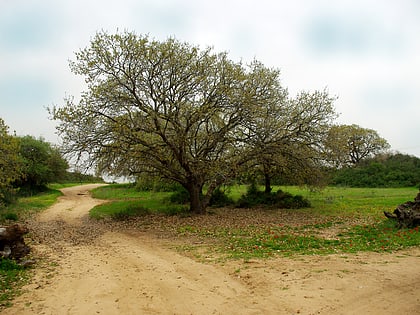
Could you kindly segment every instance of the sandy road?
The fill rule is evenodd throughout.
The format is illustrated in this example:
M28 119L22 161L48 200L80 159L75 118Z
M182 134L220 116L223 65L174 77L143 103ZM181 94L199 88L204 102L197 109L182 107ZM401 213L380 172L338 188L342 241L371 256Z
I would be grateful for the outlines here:
M307 257L292 260L284 258L248 262L231 261L221 265L201 263L180 254L170 248L170 242L136 231L123 232L102 230L96 233L93 241L84 243L66 237L71 231L90 228L84 219L89 209L102 202L91 198L88 192L95 185L87 185L63 189L64 196L53 206L39 216L39 224L46 223L56 229L55 235L62 235L48 242L34 245L36 251L54 262L36 269L34 281L25 288L25 293L15 300L13 308L5 309L1 314L314 314L420 314L420 252L419 248L397 254L367 254L343 256Z

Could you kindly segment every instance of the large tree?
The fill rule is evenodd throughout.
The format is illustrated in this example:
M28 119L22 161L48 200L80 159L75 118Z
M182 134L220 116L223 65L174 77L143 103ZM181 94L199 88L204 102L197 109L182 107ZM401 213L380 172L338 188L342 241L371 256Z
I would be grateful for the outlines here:
M9 135L8 130L8 126L5 125L4 121L0 117L0 206L4 203L8 202L13 191L13 182L20 177L22 173L21 169L22 165L21 161L19 157L19 144L18 140L15 136Z
M368 158L384 152L390 148L390 146L384 138L380 137L377 131L353 124L351 125L335 125L330 128L325 144L325 148L327 153L336 166L353 166Z
M210 49L201 50L197 47L171 39L162 42L127 32L121 34L98 33L92 40L89 46L76 54L76 60L70 65L73 72L85 77L88 87L77 104L72 98L68 98L64 106L50 108L53 119L60 121L57 128L62 135L65 152L76 152L80 158L95 164L101 171L117 175L131 175L144 172L150 172L179 183L189 191L191 212L203 213L214 189L236 174L239 168L249 157L245 152L249 149L245 142L241 126L255 107L262 106L267 98L261 76L256 76L254 66L247 67L229 60L225 53L215 53ZM204 184L207 188L203 194Z

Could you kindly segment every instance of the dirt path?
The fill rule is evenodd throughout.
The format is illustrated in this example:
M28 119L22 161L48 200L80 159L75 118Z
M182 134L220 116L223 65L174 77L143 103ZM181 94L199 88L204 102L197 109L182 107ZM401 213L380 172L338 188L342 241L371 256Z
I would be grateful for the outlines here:
M297 259L278 258L273 260L231 261L221 265L199 263L170 249L171 243L146 233L133 231L123 232L110 230L105 227L88 225L86 216L89 209L100 202L91 198L87 191L95 185L87 185L63 189L64 196L52 207L41 214L37 223L45 232L41 233L41 244L32 244L38 255L46 257L44 264L36 270L34 281L25 288L26 292L15 301L12 308L4 310L3 314L209 314L420 314L420 249L416 248L404 253L392 254L366 254L342 256L336 255L324 257L304 257Z

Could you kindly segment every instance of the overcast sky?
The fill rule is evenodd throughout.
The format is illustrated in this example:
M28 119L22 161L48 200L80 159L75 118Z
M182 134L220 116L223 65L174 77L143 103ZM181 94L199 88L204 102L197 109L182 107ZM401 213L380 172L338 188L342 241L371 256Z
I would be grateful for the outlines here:
M281 69L282 84L294 95L301 90L321 90L326 88L332 96L338 96L335 106L340 115L338 123L355 124L375 130L391 144L393 150L420 157L420 1L414 0L324 0L253 0L214 0L210 1L190 0L121 0L117 1L99 0L0 0L0 116L11 129L19 135L41 136L51 142L57 142L54 123L48 119L47 106L60 105L66 95L78 96L85 87L83 79L69 72L68 60L74 60L74 53L87 46L97 31L104 30L111 33L127 30L162 40L172 37L203 47L212 46L217 52L227 51L231 59L246 62L256 59L268 66Z

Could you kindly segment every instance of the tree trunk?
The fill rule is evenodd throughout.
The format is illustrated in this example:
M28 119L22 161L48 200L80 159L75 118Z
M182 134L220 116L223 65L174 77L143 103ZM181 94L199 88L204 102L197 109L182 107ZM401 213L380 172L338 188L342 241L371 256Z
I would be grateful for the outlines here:
M197 214L201 214L205 213L206 207L203 202L202 187L202 185L193 182L188 184L188 189L190 197L190 212L193 213Z
M387 218L395 220L398 222L398 227L400 228L404 227L409 228L420 226L420 192L419 192L413 202L409 201L400 205L395 209L393 213L391 213L384 211L384 214Z
M10 258L14 259L19 260L28 254L30 250L28 246L24 243L23 235L27 234L29 231L26 227L19 224L15 224L8 226L4 227L0 227L0 257L5 258Z
M271 183L271 179L270 174L266 173L264 175L265 189L265 193L270 194L272 190Z

